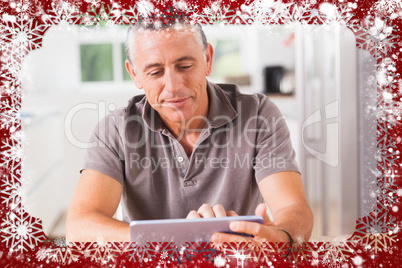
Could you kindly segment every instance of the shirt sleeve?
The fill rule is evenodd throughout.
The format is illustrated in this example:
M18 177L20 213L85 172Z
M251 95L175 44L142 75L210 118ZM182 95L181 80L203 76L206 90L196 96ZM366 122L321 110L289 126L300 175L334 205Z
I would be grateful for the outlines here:
M272 174L284 171L295 171L300 173L295 157L295 152L291 143L289 130L286 123L285 118L274 103L264 96L262 96L258 115L256 119L257 132L256 139L256 153L254 161L254 168L257 182Z
M116 114L111 114L99 121L92 133L89 140L89 147L86 151L83 164L80 172L85 169L95 170L113 178L123 185L124 177L124 151L123 151L121 135L119 133L119 128L118 128L120 116Z

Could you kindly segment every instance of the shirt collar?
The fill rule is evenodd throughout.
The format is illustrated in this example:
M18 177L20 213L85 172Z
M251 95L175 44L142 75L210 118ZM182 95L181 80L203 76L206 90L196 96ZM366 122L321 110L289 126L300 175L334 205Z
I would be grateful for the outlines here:
M230 122L236 118L238 114L231 103L227 96L223 90L219 85L208 82L207 91L208 89L209 104L209 108L208 117L210 124L210 128L217 128L222 126Z
M236 118L238 114L221 87L208 81L207 84L207 90L209 101L209 105L208 116L209 124L205 127L213 128L217 128L222 126L230 122ZM165 130L164 125L158 113L152 107L146 99L142 115L144 121L151 130L156 132Z
M143 111L142 117L147 126L153 131L155 132L164 130L163 123L158 113L149 103L145 97L145 103Z

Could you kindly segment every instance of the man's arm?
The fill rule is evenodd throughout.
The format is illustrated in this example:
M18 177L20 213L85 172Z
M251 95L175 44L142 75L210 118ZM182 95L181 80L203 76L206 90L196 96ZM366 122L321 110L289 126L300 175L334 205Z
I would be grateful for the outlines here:
M66 228L66 240L69 242L82 242L89 241L98 242L121 241L130 242L129 224L116 220L112 218L119 204L122 192L122 188L121 184L112 178L99 172L92 170L83 170L74 193L67 217Z
M301 177L299 173L287 171L285 172L280 172L269 176L260 181L258 185L261 193L273 216L273 222L276 228L284 229L290 233L295 242L308 241L310 237L313 226L313 214L308 204L306 199Z

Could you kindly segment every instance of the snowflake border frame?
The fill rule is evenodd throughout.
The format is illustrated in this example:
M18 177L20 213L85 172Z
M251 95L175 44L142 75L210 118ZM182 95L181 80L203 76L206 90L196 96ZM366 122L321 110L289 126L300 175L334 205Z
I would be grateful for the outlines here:
M7 39L1 39L1 44L6 44L6 53L9 57L10 70L1 69L8 72L2 74L2 86L20 89L20 83L18 79L19 65L23 60L24 56L30 51L41 47L41 35L52 26L61 23L77 24L79 22L91 26L125 23L138 19L138 6L133 6L131 10L127 10L120 12L112 12L119 9L114 6L108 6L101 3L92 7L85 14L79 12L74 5L70 4L58 6L52 3L53 10L52 14L45 13L44 23L39 25L33 23L33 19L22 20L25 14L21 14L19 25L30 25L37 33L33 37L26 39L14 33L7 33L11 37ZM332 21L315 10L310 10L308 4L289 4L282 6L266 6L258 12L248 13L244 10L231 10L230 6L220 5L218 1L206 6L203 10L206 14L199 14L194 12L193 20L203 24L212 24L216 23L231 24L241 24L266 23L272 25L292 23L309 24L324 24ZM338 16L331 20L342 23L354 32L356 39L356 46L370 52L376 56L377 68L380 68L380 64L388 57L388 53L384 53L377 47L379 43L386 48L386 52L392 51L394 47L394 41L397 37L391 33L388 44L381 41L375 41L376 39L368 30L377 17L369 18L359 23L353 20L353 16L341 17L350 11L344 5L337 7ZM350 237L346 243L351 243L351 247L367 241L366 245L371 245L373 241L369 239L373 233L364 229L372 223L376 224L377 215L389 221L386 232L393 232L395 223L387 214L388 204L381 204L382 200L378 200L378 206L374 209L373 214L356 220L357 224L355 233ZM48 249L52 251L75 253L63 258L63 263L74 261L78 258L77 254L88 254L88 252L99 252L93 249L99 246L93 243L84 245L73 245L66 247L58 247L52 244ZM379 143L383 142L382 137L388 138L390 122L386 118L380 117L376 127L379 131ZM13 175L8 177L14 179L20 177L20 159L11 158L2 152L1 156L11 164ZM384 164L379 163L380 168L388 179L387 175L396 164L388 159L394 159L395 154L385 154L381 161L389 161ZM385 85L378 85L377 90L378 96L377 106L385 100L380 95L384 92L392 92L396 89L394 84L390 83ZM5 206L9 213L18 213L22 216L25 212L19 203L12 202L14 207L10 208L8 201ZM3 96L20 103L21 90L9 90ZM5 126L11 137L9 140L14 142L11 147L21 149L20 139L13 137L15 130L11 130L11 126ZM124 254L132 250L125 245L112 243L115 253ZM317 250L317 252L325 253L335 246L330 243L325 243L322 251ZM384 189L389 193L396 193L396 189L388 187L393 182L386 182ZM385 101L384 107L384 114L388 115L387 108L393 104ZM258 5L262 1L253 1L244 6L248 8L252 5ZM20 122L18 118L12 127L20 130ZM98 258L100 262L104 262L107 257L102 255L102 258ZM386 146L395 148L395 143L391 142ZM397 235L393 234L390 239L391 242ZM313 247L323 245L311 243ZM384 176L379 176L378 180L384 179ZM15 39L19 42L15 48ZM116 255L111 254L112 261ZM376 252L381 248L375 247ZM60 4L63 1L54 1ZM6 190L0 191L7 194ZM259 248L261 253L264 248ZM178 2L180 5L186 2ZM13 114L15 118L19 114ZM5 182L9 182L6 176ZM6 226L6 230L12 227ZM100 247L108 247L106 244ZM3 142L4 146L9 145ZM389 72L394 76L394 72ZM292 258L297 261L297 257Z

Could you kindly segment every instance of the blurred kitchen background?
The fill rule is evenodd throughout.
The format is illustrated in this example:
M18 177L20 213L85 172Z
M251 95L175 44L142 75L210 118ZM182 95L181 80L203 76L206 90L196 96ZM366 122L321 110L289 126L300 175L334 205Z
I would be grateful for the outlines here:
M367 214L375 203L376 171L375 151L376 141L376 120L371 111L375 106L375 80L373 62L370 55L357 49L353 33L337 24L321 26L209 26L204 27L209 42L213 44L215 51L211 81L237 83L244 93L264 93L275 102L286 117L302 174L307 197L315 216L313 237L346 235L354 233L356 219ZM24 62L22 77L23 98L21 115L23 127L23 203L27 211L33 216L41 218L45 233L51 238L65 236L65 218L75 186L78 180L88 137L99 120L117 107L124 106L133 95L142 94L131 81L124 68L125 53L124 46L127 27L105 27L90 29L77 26L59 25L48 30L43 39L43 47L29 54Z

